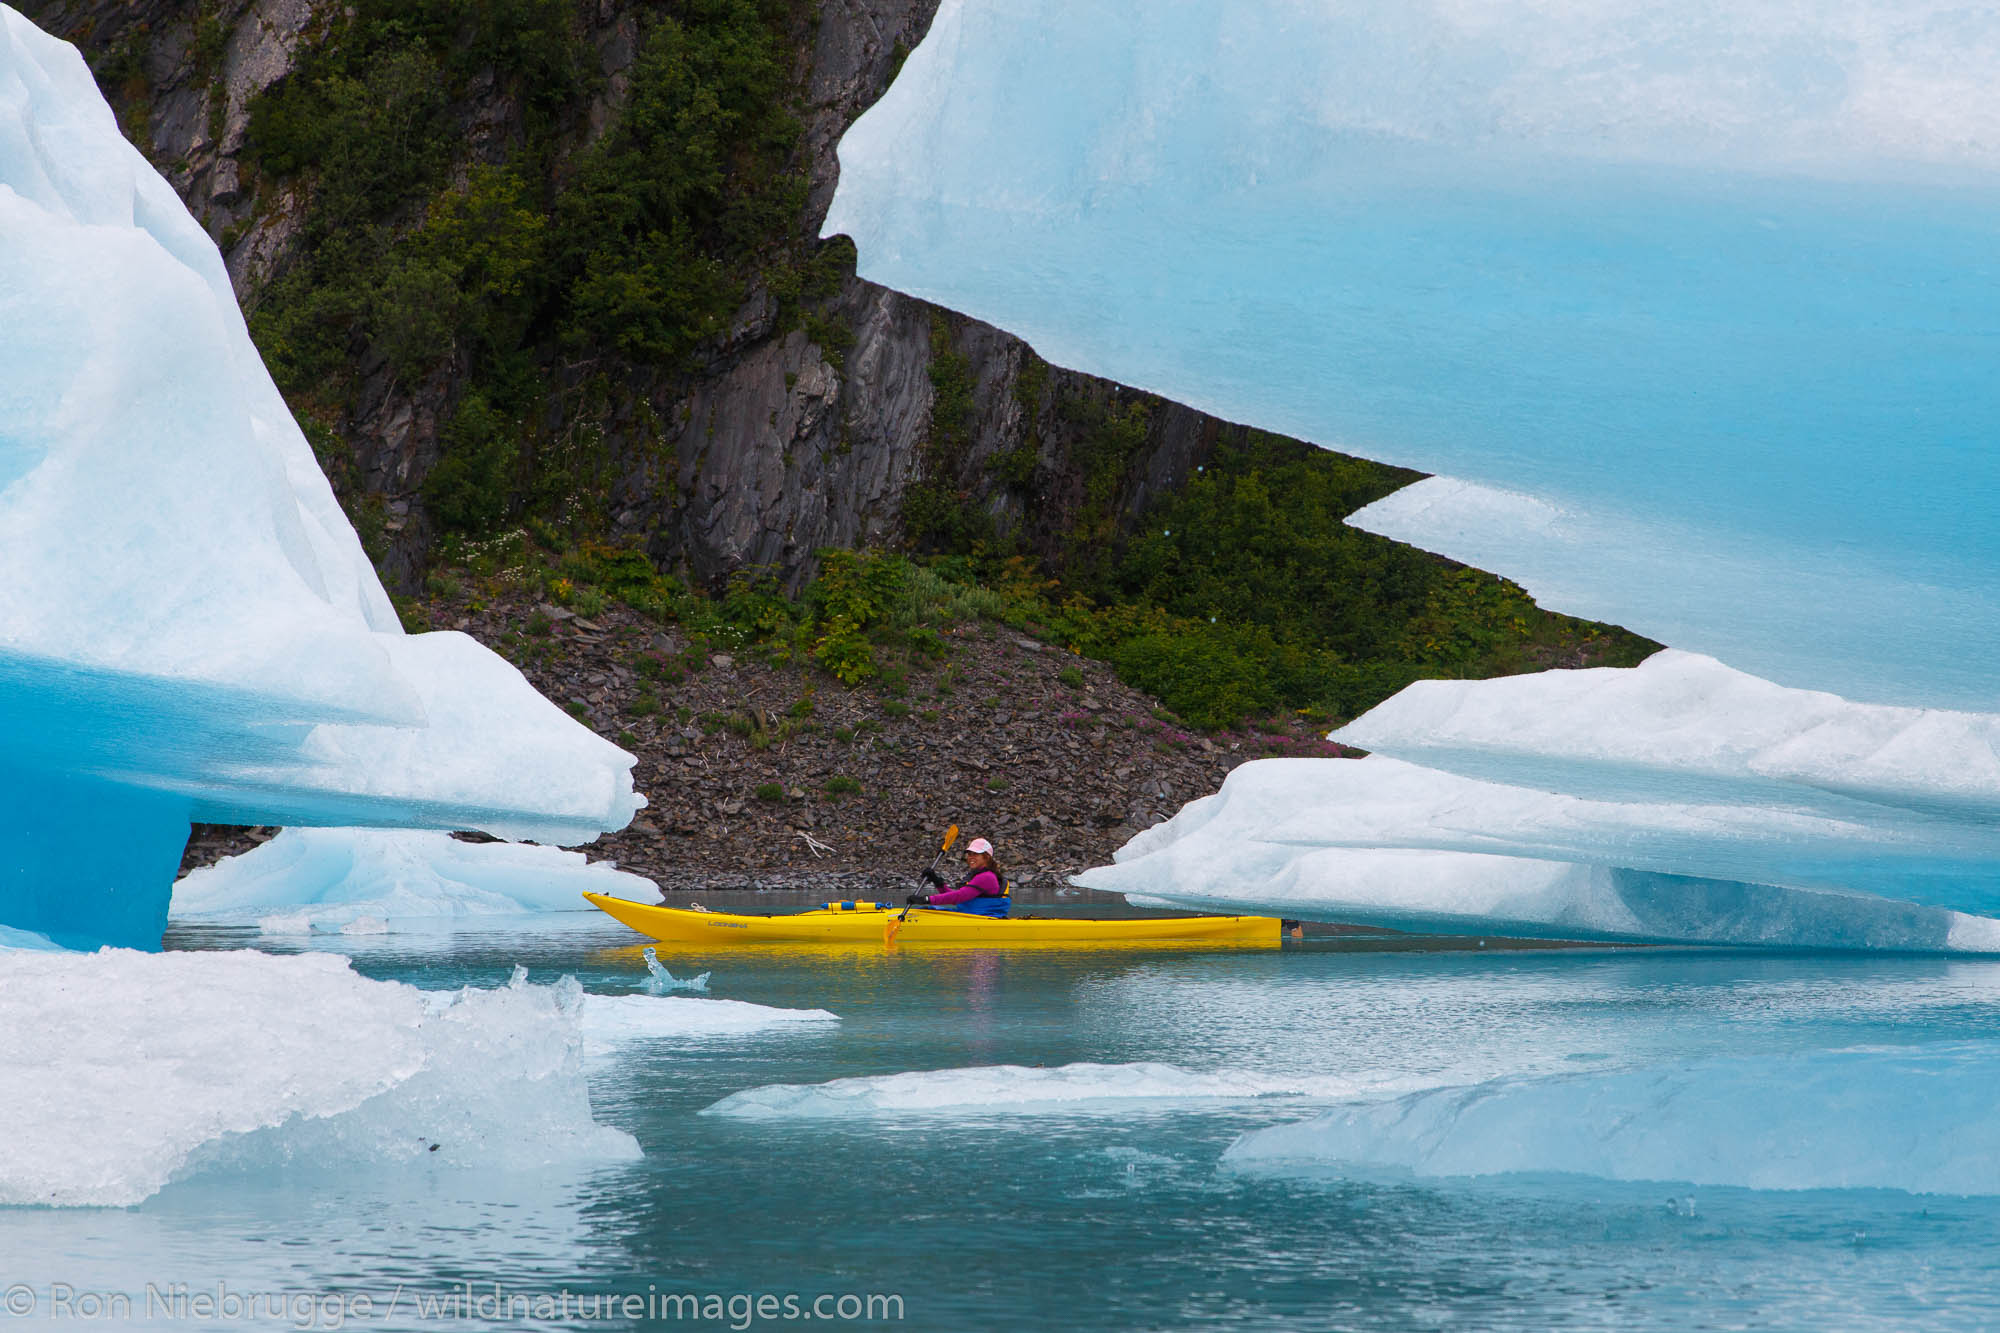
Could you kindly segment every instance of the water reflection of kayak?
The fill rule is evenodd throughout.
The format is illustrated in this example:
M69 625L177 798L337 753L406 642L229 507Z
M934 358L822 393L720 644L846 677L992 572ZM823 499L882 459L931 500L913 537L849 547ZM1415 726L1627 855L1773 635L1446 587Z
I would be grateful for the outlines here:
M1281 922L1275 918L1240 916L1104 919L1040 917L994 917L927 907L902 908L874 902L842 902L795 914L759 915L716 912L641 904L586 892L585 900L634 930L666 943L733 944L820 942L975 945L1001 947L1097 947L1130 944L1199 943L1275 947L1281 943Z

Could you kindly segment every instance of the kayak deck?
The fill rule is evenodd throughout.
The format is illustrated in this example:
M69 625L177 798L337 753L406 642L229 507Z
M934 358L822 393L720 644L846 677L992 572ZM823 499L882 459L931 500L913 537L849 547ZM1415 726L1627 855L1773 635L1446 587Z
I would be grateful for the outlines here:
M851 943L1085 947L1188 942L1276 947L1281 941L1281 922L1275 918L1237 916L1107 919L1023 917L995 918L951 910L860 902L782 915L748 915L642 904L586 892L584 899L633 930L663 942L730 946L763 943Z

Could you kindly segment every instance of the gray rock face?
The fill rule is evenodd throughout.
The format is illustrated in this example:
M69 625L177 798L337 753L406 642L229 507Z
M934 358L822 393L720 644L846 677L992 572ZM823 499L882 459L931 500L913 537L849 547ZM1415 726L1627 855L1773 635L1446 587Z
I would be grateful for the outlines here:
M136 101L144 115L127 117L126 127L148 158L165 174L192 213L218 238L233 229L241 235L228 257L239 297L268 279L274 260L290 247L296 210L281 205L254 219L237 162L247 132L251 99L289 72L296 51L332 8L320 0L225 0L203 7L161 0L23 0L21 11L47 31L76 40L97 52L131 51L148 88ZM211 34L223 36L218 50Z
M1094 497L1082 448L1094 413L1130 408L1136 396L1108 382L1042 365L1026 345L1001 331L851 277L815 315L852 332L845 351L829 351L798 328L779 330L776 302L757 290L696 375L627 383L622 400L585 410L581 391L550 405L550 436L592 433L609 457L612 522L660 562L711 583L747 567L767 568L795 588L811 574L816 549L902 541L905 497L919 483L1059 565L1085 513L1124 528L1154 500L1175 490L1233 428L1177 405L1147 398L1143 441L1118 461L1109 505ZM238 167L252 98L288 73L298 51L338 15L338 0L225 0L206 10L175 0L24 0L29 18L100 53L142 48L147 83L142 145L223 247L241 300L251 306L295 246L304 202L295 191L246 192ZM800 52L808 201L799 219L801 239L815 237L838 179L837 141L927 32L938 0L821 0ZM391 512L383 576L407 588L418 582L432 535L419 495L463 386L450 364L422 384L399 384L385 367L365 368L341 431L353 452L353 478ZM583 11L605 78L581 119L581 148L616 123L640 40L639 16L628 0L596 0ZM473 157L501 154L515 109L489 87L459 110ZM936 422L933 361L940 353L957 358L971 382L971 409L961 424ZM213 34L197 25L213 21L227 27L218 58Z

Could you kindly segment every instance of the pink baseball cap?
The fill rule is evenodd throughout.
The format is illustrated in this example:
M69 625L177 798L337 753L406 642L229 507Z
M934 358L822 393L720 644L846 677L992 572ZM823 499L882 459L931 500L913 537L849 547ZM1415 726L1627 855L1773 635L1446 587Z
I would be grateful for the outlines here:
M975 838L967 844L966 851L970 853L975 853L991 855L993 850L992 845L989 841L983 838Z

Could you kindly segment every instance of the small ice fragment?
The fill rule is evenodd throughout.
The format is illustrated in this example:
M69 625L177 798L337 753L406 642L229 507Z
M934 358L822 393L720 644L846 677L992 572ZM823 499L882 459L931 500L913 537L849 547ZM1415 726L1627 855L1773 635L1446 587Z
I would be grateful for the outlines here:
M705 972L690 978L676 978L658 959L654 948L649 946L642 952L650 974L644 985L645 992L654 996L676 991L706 992L712 972Z

